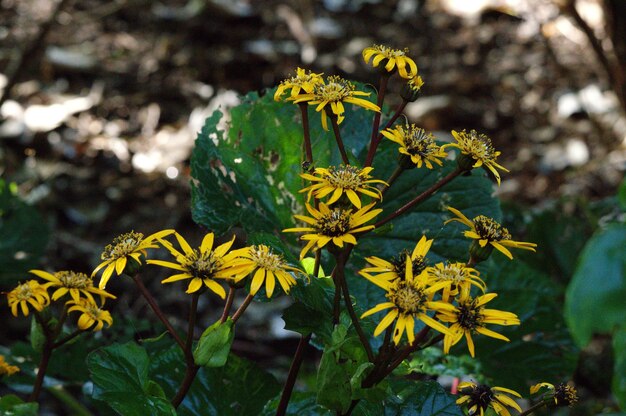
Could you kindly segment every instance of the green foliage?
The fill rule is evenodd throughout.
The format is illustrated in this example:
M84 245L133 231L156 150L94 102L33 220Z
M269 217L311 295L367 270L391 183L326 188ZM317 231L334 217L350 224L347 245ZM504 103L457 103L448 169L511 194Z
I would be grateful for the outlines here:
M23 201L17 196L15 188L0 178L0 233L1 237L0 242L0 283L7 284L15 284L19 279L23 280L26 272L36 266L46 247L49 236L49 231L45 221L36 209Z
M450 395L436 382L414 382L399 380L394 382L392 386L394 394L389 396L389 402L385 403L384 416L462 416L463 413L456 404L454 398Z
M203 332L193 353L195 362L197 365L209 367L220 367L225 365L234 337L233 321L230 318L222 323L218 321L210 326Z
M148 373L150 360L146 350L133 343L116 344L96 350L87 356L87 363L94 385L93 398L105 403L121 415L128 416L152 414L167 415L176 415L176 411L166 398L162 388L154 381L150 379Z
M38 404L33 402L29 402L27 403L18 397L14 395L8 395L0 397L0 416L38 416Z

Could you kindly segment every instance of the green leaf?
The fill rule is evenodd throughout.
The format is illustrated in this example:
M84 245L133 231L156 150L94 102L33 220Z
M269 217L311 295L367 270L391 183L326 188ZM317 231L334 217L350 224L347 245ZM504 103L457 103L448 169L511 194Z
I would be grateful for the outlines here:
M234 337L233 320L229 318L223 323L217 321L206 329L201 336L196 348L193 353L195 362L198 365L209 367L220 367L225 365Z
M352 392L350 382L351 377L345 366L337 363L336 356L333 351L325 350L320 361L317 378L317 402L328 409L343 413L347 411L352 401Z
M18 397L14 395L7 395L0 397L0 416L38 416L38 403L34 402L29 402L27 403Z
M37 320L33 314L31 319L30 334L30 342L33 349L38 352L42 351L46 338L43 332L43 329L41 325Z
M294 391L291 396L289 403L286 410L286 415L291 416L332 416L333 414L330 410L326 409L317 403L315 393ZM261 416L275 416L280 397L277 397L267 404Z
M133 343L117 344L96 350L87 356L87 363L94 385L93 399L105 402L120 415L129 416L152 414L167 415L176 415L176 412L164 395L163 390L148 378L149 358L145 349Z
M613 337L614 367L612 385L612 392L615 396L621 408L626 410L626 327L622 327L617 331L616 331Z
M618 201L620 206L623 211L626 211L626 179L624 179L620 185L617 196L618 197Z
M313 332L319 335L328 342L333 331L332 324L333 303L334 290L326 284L329 279L310 277L308 282L303 279L299 279L296 285L290 291L290 295L295 302L283 311L283 319L285 322L285 329L297 332L305 336Z
M401 380L397 380L392 383L392 388L395 394L389 397L388 403L385 404L385 416L463 416L463 411L455 404L455 398L446 392L438 383L429 381L423 382L413 382Z
M24 279L24 274L37 265L46 247L49 236L49 230L46 222L36 209L22 201L6 182L0 178L0 236L0 282L3 286L12 284Z
M594 332L603 333L610 333L619 327L624 327L624 319L626 312L626 259L623 252L626 245L626 224L611 224L607 228L596 233L587 243L579 259L574 276L567 289L565 307L565 316L573 337L580 346L586 345Z

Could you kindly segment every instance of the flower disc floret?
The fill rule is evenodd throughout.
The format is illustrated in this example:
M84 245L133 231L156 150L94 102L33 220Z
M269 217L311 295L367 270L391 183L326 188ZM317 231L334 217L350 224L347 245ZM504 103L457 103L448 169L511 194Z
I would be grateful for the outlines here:
M99 289L104 289L114 271L118 276L123 273L126 268L129 258L137 265L142 264L142 256L146 257L146 248L158 248L154 241L174 232L174 230L163 230L146 237L141 233L132 231L115 237L111 244L107 245L101 255L102 263L92 272L92 276L96 275L100 269L104 268L99 285Z
M442 166L442 159L447 156L446 152L442 150L442 147L437 144L433 135L418 127L414 123L406 126L399 125L382 131L383 136L400 145L399 152L402 155L406 155L417 168L421 168L423 164L429 169L433 169L433 163Z
M369 64L371 58L373 67L377 67L383 62L386 72L392 72L397 69L399 74L403 78L408 79L417 74L418 69L413 59L407 56L409 50L406 48L402 50L397 49L393 49L383 45L373 45L373 46L365 48L362 53L365 63Z
M319 210L306 203L305 205L311 217L300 215L294 215L296 219L303 221L309 225L308 227L300 227L285 229L282 232L302 232L306 233L300 239L308 242L300 253L300 259L304 258L307 252L315 246L317 250L332 242L334 246L343 247L345 243L353 244L357 244L355 234L365 231L373 229L375 225L363 225L378 215L383 209L372 209L375 204L372 203L354 212L353 209L335 208L329 208L327 204L323 203L319 203Z
M369 279L374 278L373 273L376 279L383 279L389 281L404 278L405 267L407 258L410 259L413 275L416 276L426 269L428 262L426 256L434 240L429 240L423 235L414 248L411 253L407 250L403 250L388 261L374 256L365 258L371 267L364 268L358 273Z
M21 284L20 284L7 294L8 305L11 309L13 316L17 316L19 307L24 316L28 316L29 312L29 305L33 307L37 312L41 312L50 302L50 298L45 286L41 285L35 280L30 280Z
M279 85L274 95L274 101L280 101L285 93L289 90L289 95L288 99L291 100L295 99L303 91L306 93L310 94L314 92L316 86L323 84L322 74L317 74L301 68L297 68L296 75L282 81Z
M321 112L321 118L323 129L328 130L327 114L337 118L336 123L340 125L344 118L345 109L343 103L348 103L356 105L372 111L380 111L380 107L370 101L357 97L360 96L368 96L371 94L360 91L356 91L354 84L338 76L328 76L327 82L315 86L313 93L301 94L294 99L294 103L307 102L311 105L316 105L315 111Z
M509 172L506 168L497 163L497 158L502 152L496 151L490 138L484 134L480 134L473 130L468 133L464 130L459 132L453 130L452 134L457 143L452 143L442 146L443 149L450 147L458 148L461 152L461 157L457 158L457 162L462 169L469 170L473 168L484 167L496 180L498 185L500 185L500 176L498 169L505 172ZM470 159L469 163L465 163L466 157Z
M449 262L441 262L432 267L427 267L426 272L433 281L450 281L451 285L445 288L442 293L442 300L446 302L459 293L459 290L466 287L475 286L484 292L486 288L484 281L479 276L479 272L475 269L467 266L463 263L457 262L453 263Z
M85 298L80 298L78 301L70 300L67 305L73 305L68 308L68 313L75 312L81 312L76 325L82 330L87 330L91 328L94 332L102 330L106 322L108 328L113 324L113 320L109 312L100 308L95 302Z
M445 221L444 224L456 221L468 226L470 230L464 231L464 236L478 241L479 247L486 247L488 244L502 253L510 259L513 259L511 252L506 248L509 247L527 250L534 252L537 245L534 243L513 241L511 235L508 230L493 219L480 215L471 220L455 208L448 207L449 212L450 211L457 216Z
M419 96L421 89L424 84L422 77L418 75L415 75L408 79L400 93L401 97L408 102L412 102L416 101Z
M331 166L328 168L316 168L313 175L307 173L299 175L304 179L311 181L313 184L301 190L300 193L308 192L307 201L313 196L318 199L331 195L326 202L327 206L332 204L339 200L341 196L346 195L350 202L359 210L362 206L358 193L366 195L375 199L382 199L382 195L379 189L371 185L378 183L387 185L384 181L372 178L369 174L373 171L373 167L368 167L361 169L357 167L349 165L340 165L339 167Z
M501 387L492 387L482 384L479 385L471 382L464 382L459 384L458 388L460 397L456 400L457 404L467 407L470 416L477 415L484 416L488 408L492 408L498 415L505 416L511 416L507 407L515 408L520 414L522 411L520 407L509 395L516 397L521 398L521 395L513 390Z
M237 273L234 278L235 282L239 282L247 276L253 273L250 289L250 294L255 295L264 283L268 299L273 295L276 281L277 280L284 292L289 293L291 287L297 283L291 272L305 274L299 269L288 265L282 255L273 252L271 247L262 244L260 245L254 245L243 250L239 257L232 262L232 268Z
M215 279L231 279L238 273L232 268L233 262L243 251L239 250L229 251L235 239L234 235L230 241L213 248L214 240L214 233L207 233L202 241L201 246L197 249L192 248L182 236L176 232L175 236L182 250L178 250L168 241L160 239L161 244L175 257L176 262L157 260L148 260L148 263L175 270L181 272L163 280L161 283L169 283L181 280L191 280L186 291L189 294L196 292L205 286L223 299L227 296L224 289Z
M82 295L95 303L93 295L100 295L101 301L105 298L111 298L115 299L115 296L101 289L95 287L92 278L84 273L72 271L59 271L54 273L50 273L42 270L32 270L29 272L49 282L42 285L46 288L56 288L52 295L52 300L56 301L68 293L74 301L78 301Z
M385 290L388 301L379 304L362 314L361 319L384 310L388 310L387 314L381 320L375 329L374 336L378 336L396 320L393 335L393 341L397 345L401 342L402 335L406 332L409 343L412 344L415 340L415 320L420 320L430 327L444 334L449 334L448 328L428 315L428 311L452 311L456 308L448 303L431 300L434 293L449 283L443 282L432 284L424 273L413 276L411 260L407 258L405 263L404 278L391 281L368 275L364 275L368 280Z
M498 296L495 293L487 294L474 298L470 297L470 288L467 286L462 288L459 296L457 300L457 308L453 311L443 311L436 316L440 321L450 323L450 333L445 335L443 345L444 353L448 353L450 348L457 343L465 336L470 354L473 358L475 355L475 350L472 335L476 333L509 342L507 337L486 328L487 324L507 325L519 325L520 321L516 315L510 312L503 311L492 309L488 309L483 306Z

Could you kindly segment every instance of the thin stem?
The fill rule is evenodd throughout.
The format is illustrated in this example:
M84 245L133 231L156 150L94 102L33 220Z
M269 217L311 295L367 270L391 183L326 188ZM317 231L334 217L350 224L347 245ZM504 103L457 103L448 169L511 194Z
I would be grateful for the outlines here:
M382 138L382 131L387 129L391 127L396 120L397 120L404 110L409 101L408 101L404 99L403 100L398 106L396 109L394 114L381 130L379 134L378 140L380 141Z
M546 404L547 403L542 401L530 407L530 408L523 412L518 415L519 416L525 416L529 415L535 411L546 405Z
M338 280L337 274L337 268L336 266L331 275L332 276L335 288L333 303L333 325L337 325L339 323L340 311L341 289L341 284Z
M303 143L305 154L305 162L307 162L309 166L313 164L313 158L311 141L310 136L310 131L308 113L308 104L304 102L298 104L301 111L303 131Z
M220 321L222 323L224 323L227 319L234 300L234 297L236 289L232 287L230 287L227 297L226 301Z
M388 186L383 186L383 190L382 188L381 193L383 196L392 185L399 176L403 173L405 169L399 164L386 182Z
M52 344L52 349L57 348L63 345L78 336L85 332L84 330L78 329L77 330L58 341Z
M182 350L185 351L185 344L171 324L161 310L153 297L143 283L141 279L138 274L133 274L135 275L131 276L133 280L153 311L161 322L163 323L170 334L175 340Z
M307 336L302 336L299 342L290 367L287 379L285 383L277 409L276 416L285 416L287 408L295 383L303 358L303 354L310 341L312 334L308 334Z
M199 292L194 292L192 295L188 321L188 327L184 351L183 349L186 365L185 375L177 392L171 402L176 409L184 399L192 384L199 369L199 366L195 364L192 349L197 312L197 308L199 296Z
M343 142L339 129L337 121L337 116L334 114L326 112L330 119L336 141L342 158L342 160L345 165L349 165L349 160Z
M192 296L189 314L187 335L185 343L185 350L191 352L194 335L195 323L196 325L197 308L199 297L199 292L193 292ZM191 358L193 358L191 354Z
M39 397L47 369L54 347L51 339L46 336L46 339L43 346L42 354L40 362L38 367L36 379L34 383L32 392L28 397L27 401L37 401Z
M239 307L232 317L233 323L235 323L241 316L245 311L254 298L254 295L248 294L241 306Z
M314 264L313 273L314 277L318 277L321 264L321 251L319 250L318 249L315 253L315 260Z
M401 215L412 208L414 206L425 200L434 194L438 190L445 185L461 174L464 171L457 167L454 171L453 171L416 197L401 207L385 218L381 220L375 224L375 229L383 225Z
M381 111L376 112L373 119L370 145L364 166L368 168L372 164L376 150L381 139L379 132L382 108L387 85L390 75L390 74L385 72L381 74L377 99L377 104Z
M344 299L345 304L353 324L370 362L374 362L375 358L370 344L361 326L358 318L354 310L351 300L348 286L345 278L344 269L346 260L344 250L336 257L337 269L337 274L336 279L340 284Z
M177 408L182 402L191 385L200 367L194 364L190 366L187 366L183 380L176 395L172 398L171 403L174 408Z

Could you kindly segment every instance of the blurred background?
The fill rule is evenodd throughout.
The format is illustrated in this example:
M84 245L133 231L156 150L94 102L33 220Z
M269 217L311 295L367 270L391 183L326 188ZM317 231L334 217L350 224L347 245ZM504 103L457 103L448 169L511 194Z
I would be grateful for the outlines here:
M445 140L451 129L474 129L488 134L502 154L499 161L510 170L497 192L514 217L521 212L547 216L553 234L578 239L563 253L557 240L545 256L551 276L565 285L582 245L605 213L588 207L615 194L626 170L626 2L619 0L323 0L158 0L0 0L0 171L5 188L11 187L29 208L22 208L24 228L0 222L0 290L9 290L28 268L92 271L104 246L119 234L132 229L146 233L172 227L196 242L203 232L190 220L189 157L198 131L214 109L227 110L238 103L238 95L275 86L299 67L377 85L376 72L362 62L361 49L376 43L408 50L425 82L420 99L406 107L407 118ZM264 334L252 334L234 347L265 358L276 355L272 339L260 347L252 342ZM119 301L136 312L144 308L131 293ZM594 346L596 356L605 358L608 345L600 339ZM162 296L175 307L181 293L167 293ZM581 219L576 227L559 223L562 218ZM286 363L297 340L283 347ZM10 331L2 332L0 345L13 339ZM4 299L0 316L9 315ZM282 326L279 315L270 325ZM30 249L14 251L16 243ZM599 396L609 394L599 387Z

